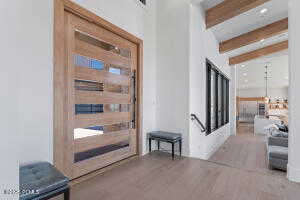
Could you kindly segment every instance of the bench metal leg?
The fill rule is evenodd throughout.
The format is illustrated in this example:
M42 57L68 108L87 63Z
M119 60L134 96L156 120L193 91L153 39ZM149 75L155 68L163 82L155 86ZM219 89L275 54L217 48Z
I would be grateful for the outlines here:
M64 196L64 200L69 200L70 198L70 188L69 188L65 191Z
M179 145L180 157L182 154L182 140L179 140Z
M29 199L32 200L36 200L34 199L43 200L47 200L52 199L52 198L57 196L60 195L64 194L64 200L69 200L70 198L70 188L68 187L64 189L57 192L53 192L49 194L43 194L43 196L36 197Z
M157 149L160 150L160 142L161 141L157 140Z
M172 158L174 161L174 143L172 141Z
M151 138L149 138L149 153L151 153Z

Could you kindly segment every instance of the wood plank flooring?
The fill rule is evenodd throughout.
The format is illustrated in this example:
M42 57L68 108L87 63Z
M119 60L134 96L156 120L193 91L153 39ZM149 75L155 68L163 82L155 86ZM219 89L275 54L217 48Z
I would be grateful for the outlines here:
M267 173L284 177L287 176L285 172L278 170L269 170L267 162L266 147L266 139L264 135L254 135L253 124L244 124L242 122L237 130L237 136L230 136L226 142L221 146L217 152L215 152L209 160L210 161L230 166L247 170L256 171L263 173Z
M300 192L300 185L275 176L221 165L210 162L192 158L177 158L173 162L170 155L166 153L154 152L152 154L134 160L81 183L71 187L71 199L74 200L169 200L299 200Z
M263 149L258 144L253 147L249 147L252 143L256 144L261 139L245 136L249 140L238 150L234 150L234 155L243 159L239 161L227 155L228 161L224 164L192 158L182 157L177 157L173 162L170 155L171 154L155 151L141 158L137 158L120 166L75 185L71 186L71 200L299 200L300 194L300 184L289 182L284 176L278 176L258 170L248 170L258 166L263 168L265 163L261 164L258 162L263 162L263 158L257 158L253 155L249 155L245 151L251 149L255 151L255 155L263 156ZM239 145L238 139L232 139L235 144ZM217 152L215 158L221 156L221 152ZM251 129L251 127L243 127L246 129ZM229 164L236 165L231 167ZM55 198L60 200L63 198Z

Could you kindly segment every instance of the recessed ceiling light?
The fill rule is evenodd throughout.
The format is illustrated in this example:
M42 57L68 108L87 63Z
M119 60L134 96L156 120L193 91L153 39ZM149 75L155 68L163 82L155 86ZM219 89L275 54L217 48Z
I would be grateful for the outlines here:
M244 63L242 66L241 64L241 67L245 67Z
M243 73L243 76L247 76L247 73Z
M260 13L263 14L267 12L268 10L269 9L265 8L261 10Z

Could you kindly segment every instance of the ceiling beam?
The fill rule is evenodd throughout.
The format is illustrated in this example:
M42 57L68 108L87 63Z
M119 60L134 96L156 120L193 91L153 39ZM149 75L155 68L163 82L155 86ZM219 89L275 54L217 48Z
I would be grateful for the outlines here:
M229 58L229 64L232 65L243 63L243 62L251 60L267 55L278 52L283 50L288 49L288 41L282 41L284 42L277 43L263 48L246 53L241 55Z
M220 53L224 53L253 43L261 41L263 39L269 38L274 36L288 31L288 18L287 18L280 20L266 26L241 35L226 41L220 43L219 45L219 49Z
M236 97L238 101L265 101L266 99L266 97L237 97L239 96Z
M211 8L206 11L206 28L210 28L211 27L221 23L229 19L241 14L245 12L261 5L271 0L242 0L244 1L238 0L223 0L225 1Z

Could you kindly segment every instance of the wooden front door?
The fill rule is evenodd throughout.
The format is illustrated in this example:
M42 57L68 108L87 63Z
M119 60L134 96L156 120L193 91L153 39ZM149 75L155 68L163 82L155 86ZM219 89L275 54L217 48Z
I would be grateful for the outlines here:
M73 179L116 162L137 154L137 131L136 127L137 109L136 97L137 89L136 73L137 67L137 45L97 25L69 12L65 12L64 23L65 21L65 46L66 110L66 117L65 146L66 154L64 162L68 164L65 167L69 177Z

